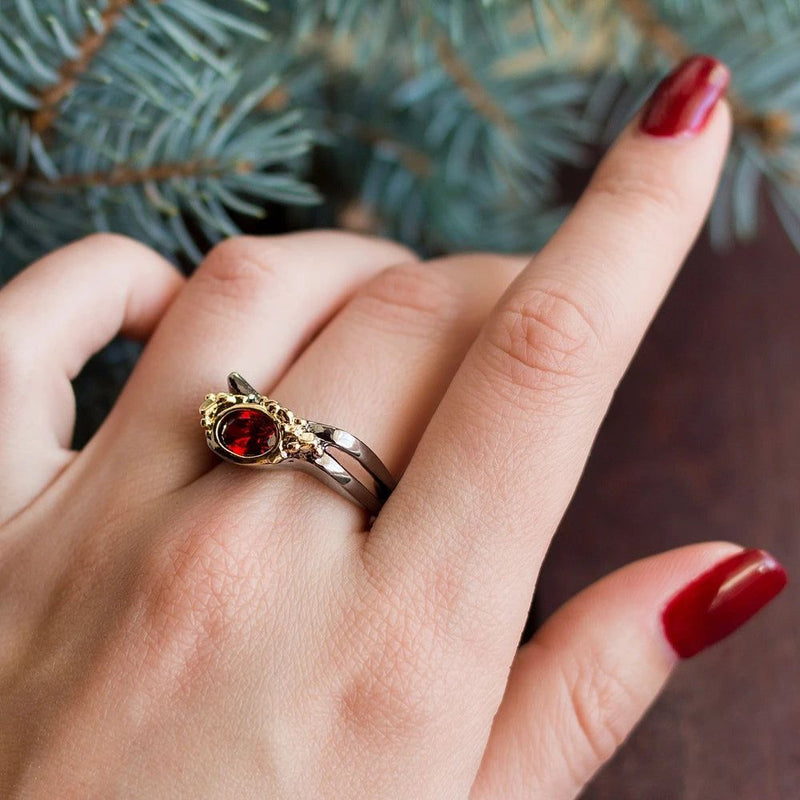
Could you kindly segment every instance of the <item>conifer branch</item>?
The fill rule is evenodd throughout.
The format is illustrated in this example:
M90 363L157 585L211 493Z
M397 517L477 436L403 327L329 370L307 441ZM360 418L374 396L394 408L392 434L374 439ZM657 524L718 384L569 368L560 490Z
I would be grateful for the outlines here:
M92 172L63 175L50 181L41 177L34 178L23 172L8 172L5 182L5 190L0 197L0 208L24 187L34 192L42 191L87 189L101 187L119 187L128 185L164 182L175 179L192 179L216 177L232 174L243 175L253 172L253 165L246 161L239 161L234 164L222 164L212 159L194 159L184 162L166 163L139 168L127 166L117 166L111 169Z
M32 116L31 122L32 130L40 134L51 128L58 115L58 105L72 91L81 75L87 70L96 55L104 45L113 29L133 0L110 0L108 7L100 14L99 19L102 28L98 31L89 26L83 39L76 43L77 55L71 60L65 61L59 70L59 80L40 94L41 106Z
M710 222L715 242L753 235L763 185L800 250L799 93L794 79L800 68L800 17L785 0L737 0L735 7L720 0L625 0L580 4L559 0L283 0L236 0L226 4L201 0L0 0L0 260L12 273L50 249L93 230L113 230L140 238L168 255L199 263L211 243L238 232L241 216L260 218L275 204L292 207L287 226L316 224L341 211L343 223L392 235L425 252L464 247L518 251L539 248L563 215L558 183L564 165L588 165L591 153L631 115L655 70L689 56L696 44L729 61L734 77L734 139ZM301 208L320 199L303 177L318 166L322 181L328 157L342 183L330 185L327 210L304 215ZM330 143L324 162L308 158L315 141ZM563 29L548 42L549 15L557 16Z
M196 159L185 162L175 163L166 163L140 168L125 166L119 166L109 170L61 176L54 180L32 180L27 184L33 189L41 188L70 190L97 187L118 187L126 185L168 181L175 179L207 178L227 174L243 175L253 172L253 166L249 162L241 161L232 165L222 164L212 159Z

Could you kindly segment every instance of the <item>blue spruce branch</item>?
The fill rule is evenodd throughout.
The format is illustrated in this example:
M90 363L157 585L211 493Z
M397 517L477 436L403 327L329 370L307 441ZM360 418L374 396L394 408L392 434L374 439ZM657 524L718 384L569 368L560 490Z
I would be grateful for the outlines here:
M284 206L288 225L354 220L428 251L475 247L521 250L539 246L563 214L559 181L562 167L583 164L626 121L663 71L692 50L708 51L732 65L735 138L711 221L715 241L751 236L756 229L759 194L765 186L789 232L800 227L798 186L800 93L794 77L800 69L800 10L784 0L623 0L604 4L557 0L274 0L268 11L262 0L240 0L224 5L197 0L0 0L0 229L7 275L46 249L99 227L140 237L167 254L197 260L213 241L237 231L244 216L261 217L269 206ZM320 198L305 182L313 146L317 180L326 188L327 204L305 215L299 208Z

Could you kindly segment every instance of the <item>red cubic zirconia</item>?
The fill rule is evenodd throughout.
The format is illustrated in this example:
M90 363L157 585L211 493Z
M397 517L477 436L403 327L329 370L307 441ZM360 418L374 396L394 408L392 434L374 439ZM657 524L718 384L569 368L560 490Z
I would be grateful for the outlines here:
M264 455L274 449L278 440L277 428L275 422L265 413L253 408L244 408L229 412L221 421L218 431L219 440L225 448L236 455L244 457L252 457Z

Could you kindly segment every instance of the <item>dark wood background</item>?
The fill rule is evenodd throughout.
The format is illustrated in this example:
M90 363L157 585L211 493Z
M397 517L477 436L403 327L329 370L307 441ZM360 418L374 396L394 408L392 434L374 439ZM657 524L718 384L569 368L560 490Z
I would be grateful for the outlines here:
M666 690L615 759L596 778L583 797L587 800L794 800L800 798L800 502L800 260L773 217L768 217L758 241L723 254L712 253L703 237L689 259L622 384L602 428L582 482L548 556L539 587L537 616L547 614L572 594L605 573L633 559L690 542L721 539L769 549L790 571L790 586L769 608L733 637L679 667Z

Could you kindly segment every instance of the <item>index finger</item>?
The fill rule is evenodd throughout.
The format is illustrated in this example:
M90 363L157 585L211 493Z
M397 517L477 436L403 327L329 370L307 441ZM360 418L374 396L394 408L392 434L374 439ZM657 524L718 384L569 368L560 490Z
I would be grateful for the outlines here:
M378 563L425 603L447 631L458 631L483 660L487 647L501 647L504 660L513 653L526 615L538 570L557 524L568 503L612 394L707 213L726 149L730 124L727 104L717 102L727 83L728 71L715 60L699 56L685 63L662 83L644 113L629 126L599 166L586 192L564 225L506 292L463 362L400 483L373 528L366 545L370 563ZM684 128L666 137L676 119Z

